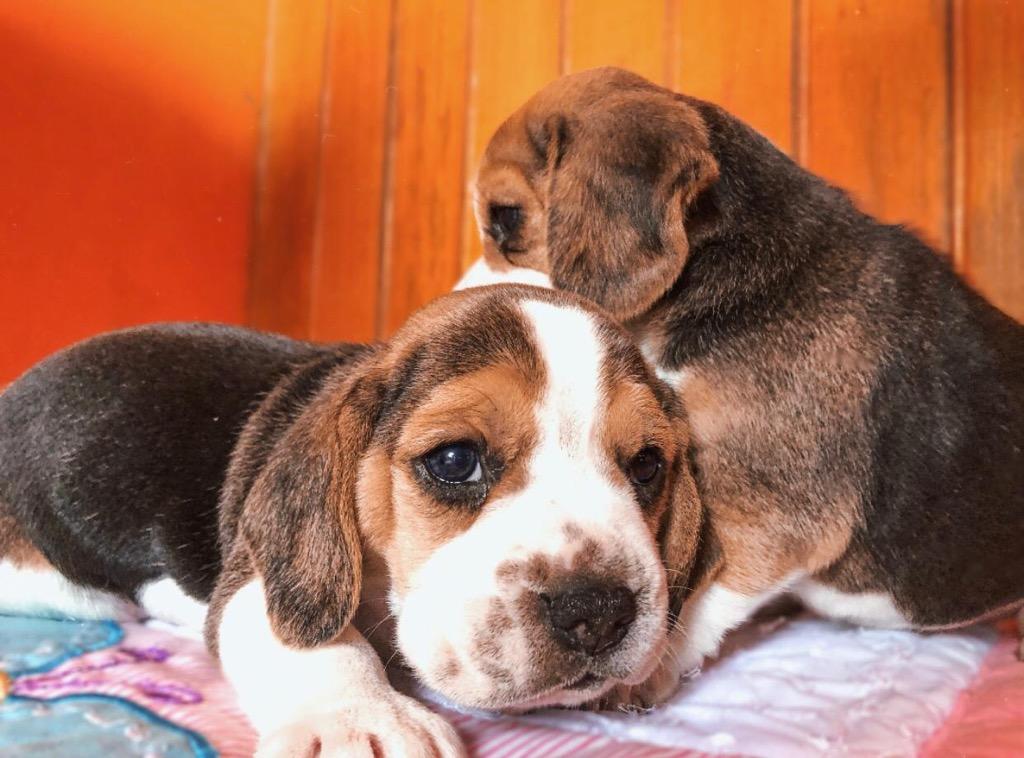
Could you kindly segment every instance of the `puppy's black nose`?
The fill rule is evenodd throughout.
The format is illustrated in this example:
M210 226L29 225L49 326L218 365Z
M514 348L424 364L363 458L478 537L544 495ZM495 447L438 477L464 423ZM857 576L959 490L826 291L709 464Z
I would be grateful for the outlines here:
M625 586L590 585L555 595L540 595L547 609L547 621L557 642L567 649L595 656L611 650L622 641L635 617L636 609L634 594Z

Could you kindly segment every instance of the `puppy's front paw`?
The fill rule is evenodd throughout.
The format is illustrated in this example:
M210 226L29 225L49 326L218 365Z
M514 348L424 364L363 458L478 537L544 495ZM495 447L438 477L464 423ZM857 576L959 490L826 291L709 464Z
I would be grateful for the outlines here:
M345 700L316 706L300 712L282 726L261 736L256 756L262 758L337 758L353 756L360 758L460 758L466 755L460 739L449 723L414 700L398 693L392 693L386 697L365 701Z

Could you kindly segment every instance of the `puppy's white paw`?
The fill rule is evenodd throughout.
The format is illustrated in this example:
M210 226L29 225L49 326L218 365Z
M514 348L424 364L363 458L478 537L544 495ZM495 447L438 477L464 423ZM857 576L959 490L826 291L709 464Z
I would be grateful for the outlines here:
M449 723L414 700L398 693L390 693L387 697L377 698L368 701L344 700L328 704L318 704L300 712L282 726L261 736L256 756L260 758L339 758L353 756L360 758L462 758L466 754L458 735Z

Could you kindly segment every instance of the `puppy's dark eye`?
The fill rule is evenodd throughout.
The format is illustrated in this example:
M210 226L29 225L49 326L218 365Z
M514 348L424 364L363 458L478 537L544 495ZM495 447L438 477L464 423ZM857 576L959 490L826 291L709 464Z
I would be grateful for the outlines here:
M468 483L481 481L483 474L479 452L475 444L468 442L457 442L438 447L426 454L423 458L424 465L430 475L439 481L450 484Z
M505 205L491 204L489 208L489 232L499 246L517 235L523 223L524 215L521 207L517 205Z
M649 485L655 480L662 470L664 463L664 459L661 451L654 447L645 447L627 463L627 473L633 483L641 485Z

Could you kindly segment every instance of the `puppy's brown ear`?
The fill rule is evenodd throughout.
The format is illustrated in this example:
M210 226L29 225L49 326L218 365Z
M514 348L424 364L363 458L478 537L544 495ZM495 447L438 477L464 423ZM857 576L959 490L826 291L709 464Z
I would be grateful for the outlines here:
M622 321L644 312L675 283L682 271L693 237L706 231L715 211L708 191L718 177L718 165L710 150L706 128L697 111L677 95L652 87L611 94L580 117L547 116L540 131L547 138L533 141L547 152L549 186L547 194L547 252L552 284L592 299Z
M687 457L683 454L677 460L673 476L673 488L668 507L663 518L659 535L663 561L668 574L670 612L674 618L678 617L683 602L693 589L692 583L699 579L693 575L697 561L703 523L703 511Z
M237 542L245 546L255 571L263 580L269 618L275 634L286 644L299 647L313 647L335 638L349 623L358 605L362 578L362 553L356 510L356 479L359 462L371 438L381 388L369 370L356 370L356 375L341 379L331 375L275 442L243 503Z

